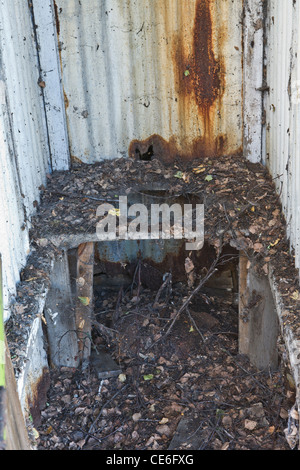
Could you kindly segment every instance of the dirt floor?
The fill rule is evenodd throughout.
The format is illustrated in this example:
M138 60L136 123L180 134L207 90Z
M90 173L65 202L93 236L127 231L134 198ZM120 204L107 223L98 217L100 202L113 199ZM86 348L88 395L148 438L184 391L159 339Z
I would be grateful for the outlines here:
M118 291L108 290L95 300L95 313L97 321L111 325L111 317L118 315L114 325L115 337L109 342L95 331L93 339L94 349L106 348L120 367L119 376L101 379L91 365L84 372L62 368L51 372L51 387L46 408L42 412L42 420L38 430L38 449L87 450L167 450L290 450L284 435L288 420L288 411L294 402L294 392L287 387L286 376L283 370L263 373L253 368L245 357L239 354L237 341L238 321L237 307L231 294L224 291L203 291L194 298L188 310L177 319L168 333L168 327L175 307L180 304L187 294L186 285L179 283L169 292L167 288L161 292L161 298L155 300L156 292L147 289L127 290L121 300Z

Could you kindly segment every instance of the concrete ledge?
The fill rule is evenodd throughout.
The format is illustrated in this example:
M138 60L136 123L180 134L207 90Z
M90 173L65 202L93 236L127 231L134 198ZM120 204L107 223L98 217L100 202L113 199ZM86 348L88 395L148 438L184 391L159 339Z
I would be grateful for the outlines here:
M47 355L44 346L44 336L42 328L42 321L40 317L36 317L33 322L27 344L26 355L26 360L23 365L20 375L17 382L18 392L23 412L26 415L30 414L32 417L34 425L37 426L40 421L40 411L45 405L50 382L50 375Z

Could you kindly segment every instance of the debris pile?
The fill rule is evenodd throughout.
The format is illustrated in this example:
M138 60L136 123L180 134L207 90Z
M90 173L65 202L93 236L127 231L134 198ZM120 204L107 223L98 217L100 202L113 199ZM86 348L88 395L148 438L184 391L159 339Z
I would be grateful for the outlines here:
M94 337L94 352L105 348L112 356L122 372L107 378L100 378L93 366L84 372L63 368L52 371L52 384L49 395L49 405L42 411L42 422L39 428L38 449L146 450L187 449L245 450L266 449L289 450L284 433L290 406L294 399L294 391L290 390L287 395L282 371L263 373L253 368L245 357L237 353L237 309L232 300L231 296L199 294L192 301L188 312L179 317L168 335L165 328L174 312L174 306L180 304L187 292L185 285L175 285L169 303L159 302L154 308L155 292L140 287L139 299L129 290L120 303L117 292L109 291L96 304L95 316L100 322L108 321L118 304L119 316L113 327L117 334L116 339L109 344L96 331Z

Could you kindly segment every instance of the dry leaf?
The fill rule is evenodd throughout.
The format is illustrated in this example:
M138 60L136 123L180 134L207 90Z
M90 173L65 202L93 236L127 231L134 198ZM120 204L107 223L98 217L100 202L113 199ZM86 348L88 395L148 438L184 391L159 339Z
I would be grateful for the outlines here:
M246 419L244 423L245 429L249 430L251 431L255 429L257 425L257 422L255 421L251 421L253 420Z
M294 408L292 408L290 414L291 418L293 418L295 420L299 420L299 416L298 411Z
M221 448L221 450L228 450L230 444L231 443L227 442L226 443L225 442Z
M168 418L164 417L164 419L163 417L159 423L160 424L162 425L167 423L169 420Z
M76 279L76 283L78 287L83 287L85 283L85 279L82 277L80 277Z
M204 173L203 172L207 169L202 165L199 166L195 168L193 168L193 172L196 174Z
M262 243L256 242L258 243L255 243L253 247L254 251L259 252L261 252L262 251L264 247L263 247Z
M299 291L295 291L291 296L292 299L295 300L299 300Z
M38 246L44 247L48 245L48 239L44 238L41 238L37 240L37 243L40 245Z
M133 414L132 418L134 422L136 422L140 420L142 415L140 414L142 413L136 413L134 414Z
M194 267L194 265L192 261L188 256L185 260L185 270L188 275L191 271L193 271Z
M297 444L298 440L298 431L296 426L295 425L291 425L290 427L284 430L285 436L288 443L291 449L294 449Z
M263 266L263 270L265 274L268 274L269 268L268 269L268 264L267 263Z
M280 413L280 417L283 419L287 419L288 417L288 411L283 408L281 408Z
M90 299L87 297L78 297L78 298L80 301L84 306L88 306L90 303Z

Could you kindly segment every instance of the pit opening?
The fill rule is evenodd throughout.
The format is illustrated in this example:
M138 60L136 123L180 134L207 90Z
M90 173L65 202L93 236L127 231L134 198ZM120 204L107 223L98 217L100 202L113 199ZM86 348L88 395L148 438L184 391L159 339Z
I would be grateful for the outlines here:
M135 153L136 153L140 160L145 161L151 161L152 157L154 156L154 152L153 145L150 145L146 151L147 152L142 153L142 152L138 147L135 149Z
M129 240L88 242L66 252L54 265L51 288L46 303L45 314L49 347L49 361L52 365L52 384L48 399L50 405L42 411L41 423L38 428L41 435L41 447L96 449L221 449L226 447L255 449L262 446L288 448L282 432L266 439L266 430L275 427L278 405L283 403L282 389L286 386L280 368L279 329L270 287L256 275L244 254L229 245L223 246L216 268L211 276L207 276L216 259L218 250L206 241L200 251L186 252L184 240ZM174 200L166 190L145 189L129 196L130 203ZM47 433L52 422L63 424L63 431L53 443ZM174 198L181 204L200 201L193 193ZM243 434L244 445L240 445L234 428ZM290 391L290 407L295 398L294 390ZM65 391L60 397L56 392L58 385ZM194 292L202 279L206 279L200 290ZM223 430L220 434L213 431L221 424Z

